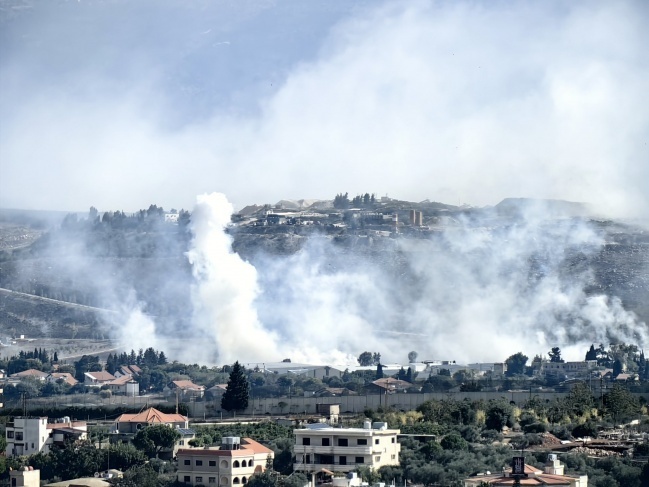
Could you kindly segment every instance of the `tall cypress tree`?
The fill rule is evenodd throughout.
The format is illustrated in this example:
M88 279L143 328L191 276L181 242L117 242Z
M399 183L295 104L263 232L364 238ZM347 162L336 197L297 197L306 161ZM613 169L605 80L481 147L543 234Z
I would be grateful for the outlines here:
M248 380L244 374L243 368L237 360L233 366L228 382L226 390L222 397L221 404L222 409L229 411L239 411L248 408L249 392Z

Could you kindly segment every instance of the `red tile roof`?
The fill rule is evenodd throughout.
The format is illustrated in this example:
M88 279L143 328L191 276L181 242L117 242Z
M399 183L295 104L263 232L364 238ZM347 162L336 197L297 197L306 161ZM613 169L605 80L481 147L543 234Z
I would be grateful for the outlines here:
M29 369L18 373L12 374L11 377L36 377L43 378L47 376L48 374L44 372L34 369Z
M113 375L106 371L98 371L94 372L86 372L85 375L97 381L110 381L116 379Z
M141 423L154 424L158 423L162 424L182 422L186 422L189 420L185 416L178 414L166 414L154 408L150 408L137 414L122 414L114 421L117 423Z
M184 390L185 389L202 390L206 389L204 388L206 387L195 384L190 380L175 380L177 381L172 381L172 382L176 387Z

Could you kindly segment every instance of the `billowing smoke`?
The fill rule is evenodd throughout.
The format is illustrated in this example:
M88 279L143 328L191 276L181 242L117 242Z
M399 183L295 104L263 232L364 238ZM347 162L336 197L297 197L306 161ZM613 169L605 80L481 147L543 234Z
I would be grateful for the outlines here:
M386 360L403 361L410 350L416 349L423 358L462 361L499 361L520 350L530 355L545 354L551 347L560 346L567 358L580 359L591 343L648 343L646 327L614 297L585 292L595 282L588 261L601 250L605 237L593 224L581 219L550 219L536 208L526 212L521 218L457 221L427 239L352 238L353 247L341 247L326 236L312 236L299 252L285 257L260 253L254 256L254 267L232 251L232 238L225 232L233 208L221 194L199 196L192 223L193 241L188 257L193 267L193 326L188 335L206 337L202 346L213 346L219 364L233 361L262 362L281 358L320 363L350 363L361 350L379 351Z
M264 357L276 357L276 337L273 332L263 327L258 319L254 301L258 293L257 280L257 273L254 267L232 251L231 239L224 231L229 222L233 209L223 194L213 194L199 196L193 213L192 224L193 239L188 256L195 282L193 286L192 299L194 307L192 323L198 333L190 333L190 336L208 337L213 340L204 342L201 346L214 347L219 361L223 363L229 363L235 360L254 361Z

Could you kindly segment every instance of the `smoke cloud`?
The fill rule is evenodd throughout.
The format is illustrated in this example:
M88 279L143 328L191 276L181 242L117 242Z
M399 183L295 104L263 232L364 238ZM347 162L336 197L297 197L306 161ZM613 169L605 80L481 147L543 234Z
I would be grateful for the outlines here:
M363 349L381 353L384 360L404 362L409 350L417 350L421 358L463 361L500 361L517 351L545 355L550 348L560 346L565 358L579 360L591 344L620 342L647 345L647 327L632 313L625 310L619 298L585 292L595 279L587 262L601 250L606 238L595 222L578 219L549 219L540 208L530 207L520 219L478 219L459 221L429 239L378 239L355 237L355 248L341 247L325 236L312 236L300 252L284 257L258 252L250 264L232 251L232 240L225 230L229 223L232 206L221 193L199 196L192 217L193 240L188 255L194 277L192 322L183 332L186 336L201 337L202 347L185 350L184 360L226 363L236 360L259 363L289 358L297 362L352 364ZM174 345L157 342L167 350Z
M494 204L505 197L522 196L591 202L608 214L646 217L649 211L645 181L649 180L647 156L649 62L646 2L489 2L353 2L237 2L236 8L225 2L129 1L89 2L25 2L31 6L4 17L0 73L2 93L0 143L2 171L1 206L79 210L94 206L132 210L154 203L191 208L194 195L216 190L230 195L236 206L289 198L330 198L339 191L372 191L405 199Z

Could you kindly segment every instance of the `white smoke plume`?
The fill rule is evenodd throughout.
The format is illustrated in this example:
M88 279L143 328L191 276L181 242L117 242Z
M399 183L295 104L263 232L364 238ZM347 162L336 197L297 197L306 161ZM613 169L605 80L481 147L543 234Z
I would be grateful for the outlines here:
M262 326L258 319L253 303L258 293L256 269L244 260L231 249L231 238L223 231L229 223L233 208L223 194L214 193L199 196L193 212L191 228L194 235L188 257L195 281L192 296L194 310L192 323L195 329L191 336L207 337L202 346L215 348L218 359L221 363L230 363L236 360L250 361L257 360L261 357L277 357L275 334Z
M463 361L499 361L520 350L532 356L546 353L551 347L560 346L566 358L580 359L591 343L649 343L646 325L624 309L619 298L587 294L585 289L593 280L592 271L582 262L602 249L604 238L593 225L578 219L548 219L538 208L514 223L462 221L431 239L406 239L374 241L367 239L351 253L335 246L327 237L311 237L302 250L293 255L283 257L260 254L254 258L255 267L232 252L231 239L225 232L232 208L222 194L200 196L192 218L193 244L189 256L195 277L193 335L202 336L217 349L219 364L233 361L260 362L289 357L294 361L349 364L363 349L381 353L385 360L403 361L412 348L425 358Z

